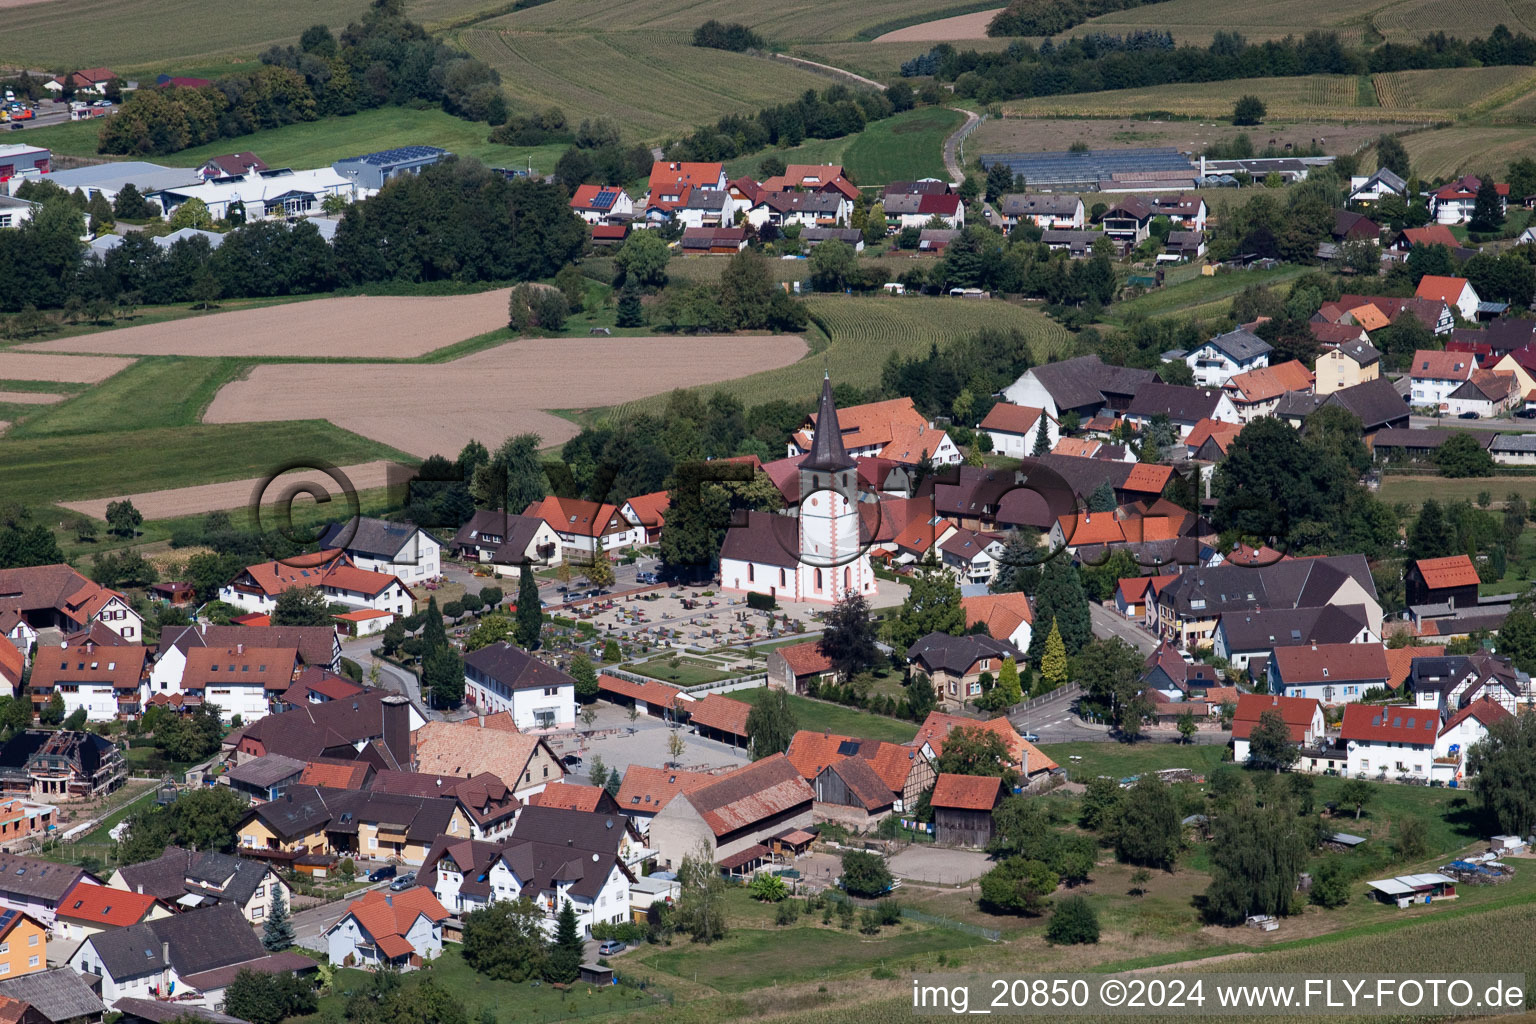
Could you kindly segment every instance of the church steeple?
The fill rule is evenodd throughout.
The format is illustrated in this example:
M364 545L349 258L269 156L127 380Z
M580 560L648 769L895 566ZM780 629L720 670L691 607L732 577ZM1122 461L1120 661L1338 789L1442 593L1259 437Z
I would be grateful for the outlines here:
M811 450L802 465L801 469L833 473L854 468L856 464L843 445L829 373L824 378Z

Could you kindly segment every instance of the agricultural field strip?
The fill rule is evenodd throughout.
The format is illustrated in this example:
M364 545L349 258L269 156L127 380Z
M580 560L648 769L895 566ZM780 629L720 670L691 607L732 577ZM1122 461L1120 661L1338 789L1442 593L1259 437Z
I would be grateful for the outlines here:
M243 508L250 503L257 487L265 481L264 476L248 479L153 491L107 498L60 502L60 506L100 520L105 520L107 503L126 498L148 519L155 520L196 514L210 511ZM391 462L374 461L367 463L339 467L338 471L359 491L381 488L389 484ZM323 473L289 474L281 478L281 487L285 488L298 480L312 480L334 496L338 486L334 479Z

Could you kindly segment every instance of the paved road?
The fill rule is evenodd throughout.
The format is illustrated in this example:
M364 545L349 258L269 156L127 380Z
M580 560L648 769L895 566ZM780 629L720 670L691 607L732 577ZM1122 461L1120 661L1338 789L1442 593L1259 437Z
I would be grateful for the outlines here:
M365 679L371 667L377 665L380 675L380 682L384 687L406 695L424 707L418 681L414 675L386 661L374 657L371 650L379 644L379 637L371 636L362 638L342 641L342 656L358 663L364 671Z
M1117 637L1149 655L1157 646L1156 638L1112 609L1098 604L1090 603L1091 623L1094 634L1101 637Z
M1464 420L1457 417L1436 417L1415 415L1410 417L1410 427L1421 429L1435 428L1444 429L1488 431L1502 433L1515 433L1536 432L1536 420L1496 418L1491 419Z
M943 161L953 183L957 186L965 181L966 176L957 157L957 151L961 140L967 131L981 119L978 114L958 108L953 108L965 114L967 121L945 139L943 150Z

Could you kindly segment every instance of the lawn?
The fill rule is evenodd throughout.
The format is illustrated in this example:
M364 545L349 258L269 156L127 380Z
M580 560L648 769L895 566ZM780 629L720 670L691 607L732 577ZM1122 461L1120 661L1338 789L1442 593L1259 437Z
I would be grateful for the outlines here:
M729 993L855 973L880 965L894 969L900 961L948 950L976 946L981 940L952 930L896 925L873 937L826 927L803 927L769 930L738 929L710 946L690 945L651 956L646 964L688 981L695 981Z
M901 744L908 743L917 733L917 724L868 712L853 707L792 695L787 698L800 729L829 731L859 738L881 740ZM755 703L764 698L770 691L766 687L735 691L730 696L734 699Z
M321 420L184 426L41 438L5 439L6 497L34 507L61 501L108 497L260 476L291 460L320 458L339 466L381 459L418 460Z
M1070 779L1082 783L1101 775L1123 778L1168 768L1188 768L1194 771L1208 773L1220 764L1225 747L1144 741L1134 744L1084 741L1040 745L1040 749L1060 765L1067 768ZM1071 760L1075 756L1082 760Z
M1498 476L1474 478L1449 479L1437 476L1397 474L1384 474L1378 496L1389 504L1404 503L1415 509L1429 496L1443 503L1464 501L1475 502L1480 493L1486 491L1493 497L1494 507L1501 507L1505 496L1512 492L1518 492L1529 502L1536 502L1536 476Z
M196 424L220 386L234 378L246 363L227 358L145 357L86 392L51 406L44 406L24 423L12 428L8 436L13 439L140 430Z
M766 156L774 156L788 163L839 163L858 185L867 188L901 180L912 180L928 177L947 178L942 158L944 139L964 121L964 115L957 111L941 107L927 107L904 112L871 124L859 134L838 139L808 141L800 146L757 153L727 162L727 175L758 174L758 166Z
M650 661L629 666L632 671L642 675L660 680L679 687L690 687L729 678L731 673L718 671L708 662L690 658L679 659L675 668L667 658L655 658Z

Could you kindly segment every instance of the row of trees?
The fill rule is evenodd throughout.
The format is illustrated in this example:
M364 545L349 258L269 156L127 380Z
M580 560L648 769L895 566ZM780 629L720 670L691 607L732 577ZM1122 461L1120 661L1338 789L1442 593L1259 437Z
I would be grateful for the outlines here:
M103 120L98 146L100 152L124 155L162 155L225 138L235 138L268 128L389 105L432 103L469 120L502 124L509 112L494 68L436 39L406 17L401 0L374 0L361 22L350 23L338 40L324 24L304 31L298 48L273 46L261 56L262 67L225 76L201 88L140 89L128 95L117 115Z
M693 133L664 145L665 159L685 161L719 161L747 155L772 146L793 147L809 139L831 139L858 133L868 124L915 105L910 87L895 94L837 84L819 92L809 90L796 100L763 109L752 115L727 115L712 126L697 128Z

